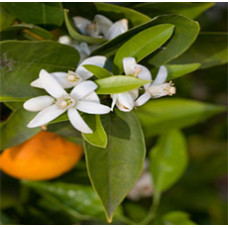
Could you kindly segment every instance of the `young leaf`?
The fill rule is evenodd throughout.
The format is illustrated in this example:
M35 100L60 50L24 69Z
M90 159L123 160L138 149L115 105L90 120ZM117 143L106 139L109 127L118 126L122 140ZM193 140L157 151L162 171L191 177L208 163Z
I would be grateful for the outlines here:
M191 219L190 221L190 217L188 213L180 211L174 211L170 212L166 214L162 217L162 219L164 222L164 224L175 225L196 225L196 223L194 223Z
M176 59L172 61L172 64L184 64L197 62L201 64L201 65L200 69L203 69L215 66L224 64L228 62L228 58L227 33L200 33L197 39L194 44L190 47L190 49L182 55Z
M111 221L114 212L126 195L133 186L140 175L142 170L145 153L145 148L144 139L140 124L136 116L131 112L126 113L116 110L116 113L114 113L104 116L103 121L108 138L108 146L104 149L93 146L84 141L84 146L86 157L88 173L93 186L97 192L104 206L108 220Z
M187 161L188 159L185 139L182 133L178 130L170 130L160 136L158 142L155 147L151 149L149 153L150 155L150 169L152 174L154 187L156 192L160 192L166 190L172 186L181 176L185 170L187 165Z
M150 54L157 49L164 43L169 39L173 32L174 26L170 24L163 24L161 25L155 26L145 30L139 33L132 38L119 48L115 56L114 61L114 71L117 72L121 73L123 69L123 66L122 61L124 57L135 57L137 61L138 62Z
M166 65L166 67L168 71L168 76L167 80L174 79L182 76L192 72L196 70L200 67L200 64L198 63L193 63L191 64L184 64L170 65Z
M76 27L73 22L69 17L69 10L64 9L64 15L66 26L68 31L71 36L71 37L80 42L86 42L90 44L99 44L105 42L106 40L102 38L98 38L87 36L81 34L77 31Z
M156 16L167 14L180 14L187 17L193 19L197 17L205 11L214 5L214 3L212 2L191 3L189 2L166 2L165 4L162 2L153 2L148 3L144 3L138 4L132 8L143 13L151 17L152 18Z
M146 137L151 137L151 136L163 133L167 131L167 129L184 128L205 120L210 117L223 111L224 111L224 107L191 100L184 99L170 98L172 99L167 98L159 100L152 100L139 108L135 112L139 118L143 127L144 131Z
M138 88L143 85L149 83L147 82L151 82L147 80L143 80L136 77L130 76L119 76L115 75L110 77L98 79L95 81L98 86L97 90L96 91L97 94L112 94L125 92Z
M100 119L100 116L98 115L89 115L83 114L83 118L85 121L93 131L93 133L92 134L88 134L82 133L83 138L89 143L94 146L102 148L106 148L107 144L107 136Z
M92 65L86 64L88 65L83 65L84 69L85 68L92 73L98 78L103 78L108 77L112 75L107 69L94 65Z
M1 3L10 13L18 19L24 22L33 24L38 25L52 25L59 26L62 24L63 20L63 12L61 3L57 2L53 2L43 3L36 2L32 3L32 2L3 2L5 3Z
M1 89L0 94L0 101L9 101L27 98L40 95L45 94L44 90L35 88L30 86L30 83L37 78L41 69L45 69L49 72L75 70L80 57L78 53L75 48L50 41L4 41L0 43L1 57L2 61L0 71L1 71L0 86Z
M158 24L165 23L173 24L175 27L175 31L171 39L166 43L164 48L157 51L150 56L148 58L148 63L154 65L159 66L165 64L171 60L177 57L187 50L195 40L199 32L200 28L198 22L192 20L183 16L179 15L165 15L163 16L158 17L154 20L154 24ZM200 62L196 60L193 61L201 63Z

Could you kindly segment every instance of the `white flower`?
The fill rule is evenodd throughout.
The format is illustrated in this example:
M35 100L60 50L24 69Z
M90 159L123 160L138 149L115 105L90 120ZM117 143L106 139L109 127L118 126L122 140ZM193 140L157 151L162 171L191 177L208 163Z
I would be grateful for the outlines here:
M41 70L39 75L39 79L43 86L43 88L52 96L41 96L30 99L24 103L24 108L29 111L40 111L30 122L27 126L30 128L32 128L44 125L48 123L67 111L69 119L74 128L84 133L92 133L92 131L84 121L80 115L77 110L85 113L94 114L105 114L110 112L110 107L100 104L99 98L94 91L97 87L95 83L91 81L85 81L81 83L74 87L69 95L56 80L45 70Z
M158 73L155 80L151 83L144 85L145 93L140 96L135 102L135 106L140 106L144 104L151 98L156 98L168 95L172 95L175 94L176 90L176 89L172 83L173 82L165 82L167 78L168 74L167 70L165 66L161 66L159 69ZM150 72L148 73L148 77L152 78Z
M104 66L106 59L106 57L102 56L94 56L84 60L78 67L75 72L71 71L68 71L68 73L64 72L56 72L50 73L58 82L63 88L71 88L79 84L84 81L93 76L93 74L84 68L83 65L90 64L90 65L94 65L102 67ZM44 88L44 87L40 79L41 78L39 78L31 82L31 86L40 88Z
M106 17L98 14L94 18L94 22L91 21L85 18L81 17L78 16L73 18L74 21L76 26L83 35L85 35L93 37L100 38L104 37L106 40L110 40L123 33L127 31L128 29L128 20L126 19L121 19L114 23Z
M135 100L138 96L138 89L123 93L113 94L111 96L113 100L111 108L112 111L115 105L122 111L128 112L132 110L134 107L134 102ZM149 70L145 67L139 64L137 64L135 58L131 57L128 57L123 59L123 65L124 71L126 75L130 75L146 80L151 80L151 76Z
M80 56L80 62L81 62L89 56L90 56L91 52L96 49L99 45L95 44L96 45L89 45L85 42L79 42L75 40L71 39L72 38L66 35L64 35L59 37L58 42L62 44L68 45L73 47L79 52Z

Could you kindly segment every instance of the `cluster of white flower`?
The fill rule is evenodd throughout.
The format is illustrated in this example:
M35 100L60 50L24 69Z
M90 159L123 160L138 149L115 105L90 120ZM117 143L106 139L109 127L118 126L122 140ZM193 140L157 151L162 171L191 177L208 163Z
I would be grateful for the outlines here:
M101 104L98 95L96 94L97 84L89 79L94 75L82 66L87 64L99 66L103 68L107 58L103 56L94 56L88 58L81 62L75 72L71 71L65 72L58 72L48 73L46 70L42 69L39 74L39 78L32 82L31 86L44 89L49 95L41 96L30 99L24 103L24 108L29 111L35 112L39 112L32 121L31 120L27 127L31 128L45 125L67 111L68 116L71 123L76 129L84 133L92 133L92 131L83 119L77 110L85 113L94 114L106 114L113 110L115 105L122 111L127 112L131 111L134 107L140 106L147 102L151 98L156 98L167 95L171 95L175 93L175 88L172 83L165 82L168 74L165 66L160 67L156 78L153 82L144 85L145 92L139 97L139 89L135 89L127 92L115 94L110 94L112 101L111 108L105 105ZM75 17L74 20L81 33L95 37L101 36L101 34L107 39L111 39L128 30L126 18L113 23L107 18L100 15L95 15L95 23L80 17ZM138 65L134 57L127 57L123 59L123 67L125 75L136 77L146 80L153 80L150 71L144 66L139 64ZM69 89L73 88L69 94L63 89Z

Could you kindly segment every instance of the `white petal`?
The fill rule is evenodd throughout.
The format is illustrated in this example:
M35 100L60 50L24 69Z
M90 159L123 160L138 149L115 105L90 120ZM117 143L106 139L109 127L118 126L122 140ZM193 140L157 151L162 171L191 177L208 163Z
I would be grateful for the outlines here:
M72 40L69 36L65 35L61 36L60 36L58 40L59 43L67 45L71 45L72 44Z
M144 66L139 64L137 64L136 67L139 67L141 70L138 75L138 78L145 80L151 80L152 78L150 71ZM144 88L147 89L150 85L152 83L148 83L144 85Z
M32 112L36 112L40 111L53 104L54 100L52 97L45 95L44 96L40 96L32 98L26 101L23 105L23 107L27 110Z
M110 107L94 102L84 101L84 100L82 101L78 101L76 105L76 109L77 109L85 113L94 114L105 114L110 112L111 111Z
M62 109L58 107L54 104L46 108L37 114L34 119L33 118L27 126L27 127L32 128L44 125L53 120L65 112L65 109Z
M120 20L116 22L109 28L107 32L104 33L105 39L110 40L114 38L127 31L128 29L128 21L127 19L123 19L121 20Z
M54 77L47 72L48 71L42 70L41 69L39 76L40 79L44 89L52 96L56 98L58 98L62 96L67 94L66 92L61 86L54 78Z
M86 27L91 24L91 21L85 18L78 16L77 17L73 17L73 20L76 26L79 30L81 33L85 35L86 33Z
M75 128L81 132L89 134L93 132L88 126L83 119L79 114L76 109L72 108L70 109L68 109L68 116L70 121L74 128Z
M122 111L128 112L132 110L134 106L134 102L133 98L130 93L126 92L127 93L121 93L117 94L117 102L116 104L118 108Z
M168 74L167 69L165 66L161 66L159 69L158 73L154 81L153 82L154 86L156 84L161 84L165 82L167 78Z
M125 74L126 75L131 75L133 74L135 65L137 64L135 58L131 57L125 57L123 60L123 66Z
M91 81L85 81L75 86L71 92L71 95L77 100L81 99L89 95L97 88L97 84L95 82Z
M81 62L81 63L76 70L77 75L78 74L85 80L91 77L92 77L93 74L84 68L83 65L88 65L86 64L95 65L101 67L103 67L107 58L103 56L95 56L88 58Z
M129 92L133 98L134 101L138 96L138 92L139 94L138 89L135 89L130 91Z
M85 101L89 101L93 102L100 103L100 101L98 95L94 92L93 92L87 96L82 99Z
M39 78L35 80L30 83L30 84L32 87L43 88L42 84L40 79Z
M112 98L111 111L113 111L115 104L116 106L117 100L117 94L114 94L111 96Z
M135 102L135 106L140 106L144 104L151 98L150 94L146 92L147 93L142 94Z
M113 22L106 17L102 15L98 15L100 14L94 16L96 17L94 18L98 25L100 31L104 34L108 31L108 30L113 24Z

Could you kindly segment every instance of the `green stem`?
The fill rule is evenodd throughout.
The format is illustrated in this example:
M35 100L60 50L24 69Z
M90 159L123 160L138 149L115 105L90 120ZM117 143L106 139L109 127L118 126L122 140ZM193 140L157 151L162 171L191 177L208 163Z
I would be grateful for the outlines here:
M147 215L139 224L142 225L146 225L150 223L154 218L156 214L156 212L160 202L161 192L157 191L159 192L155 192L152 205L151 206Z

